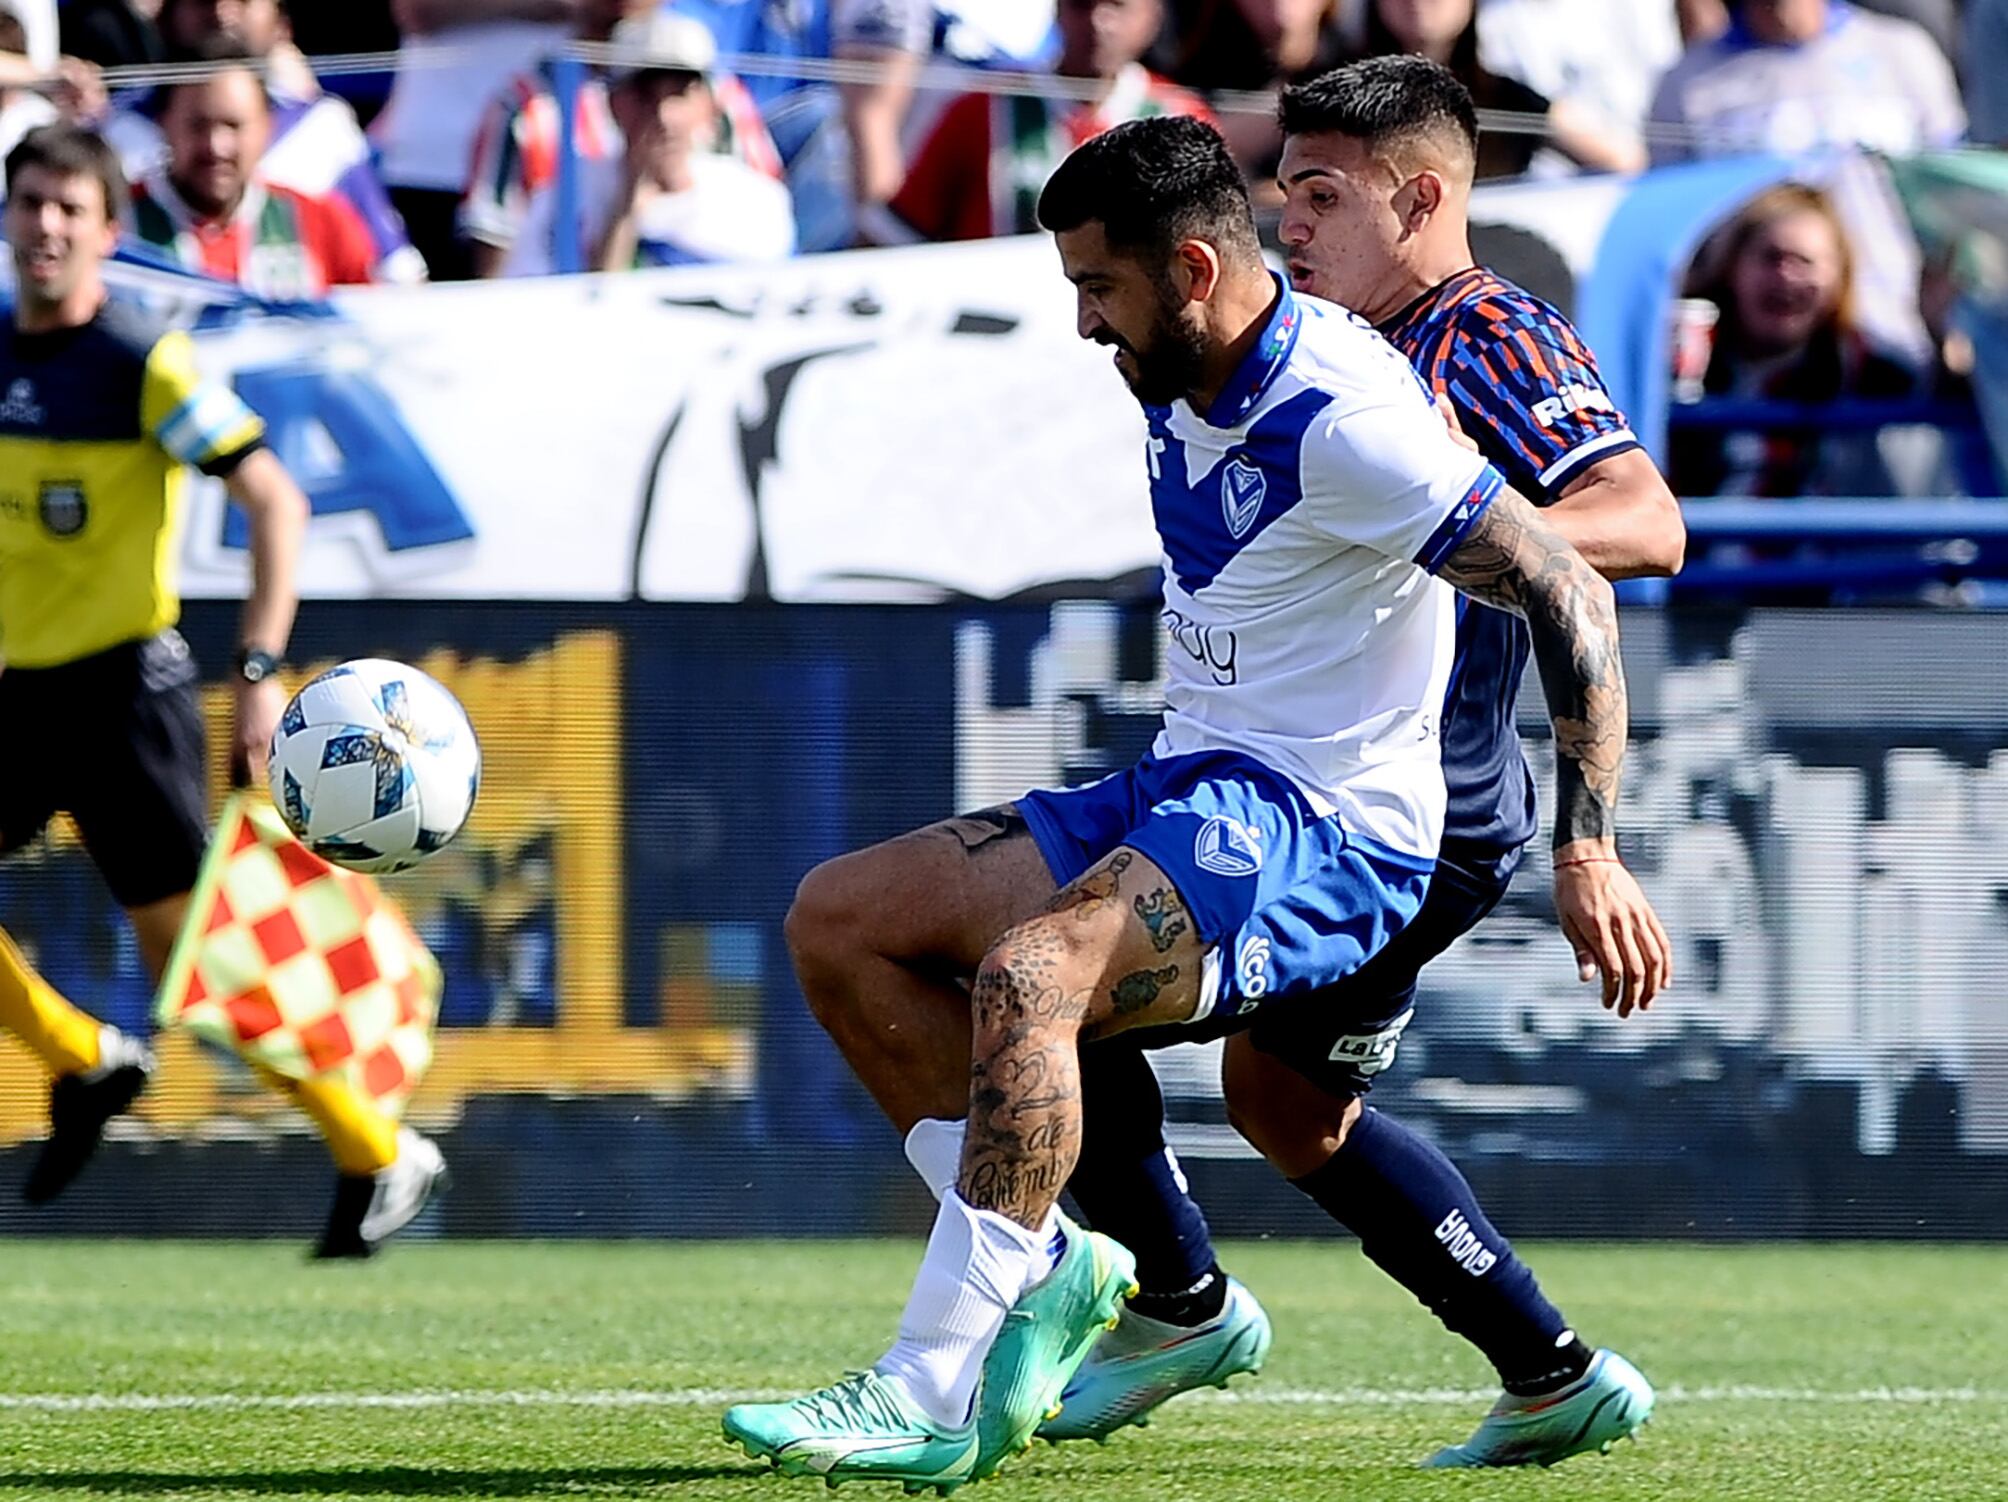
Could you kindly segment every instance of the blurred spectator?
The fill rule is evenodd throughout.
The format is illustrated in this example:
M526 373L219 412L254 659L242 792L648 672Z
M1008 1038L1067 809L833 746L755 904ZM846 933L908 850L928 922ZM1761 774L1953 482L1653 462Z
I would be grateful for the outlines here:
M62 52L104 68L159 63L166 52L153 20L159 8L158 0L63 0L60 11L60 44Z
M582 232L589 268L608 271L681 264L774 260L792 253L794 226L787 189L774 178L710 147L719 127L719 106L710 80L718 51L707 27L690 17L667 12L621 24L612 41L621 60L610 71L609 105L624 144L621 159L581 164L582 226L558 224L555 186L537 194L505 266L505 275L543 274L557 269L556 234Z
M1690 281L1688 294L1713 301L1721 312L1702 388L1708 396L1818 404L1842 398L1896 398L1915 394L1920 383L1910 367L1872 344L1855 322L1853 255L1843 226L1828 196L1813 187L1785 184L1760 196L1706 246ZM1893 494L1896 490L1872 430L1688 433L1675 442L1669 479L1677 494L1778 497Z
M58 117L80 122L94 120L103 113L107 100L97 64L58 51L56 16L53 0L0 0L0 23L6 27L0 42L0 129L10 144L33 126Z
M475 140L485 110L508 80L565 44L575 8L574 0L392 0L403 41L391 96L370 131L379 151L378 170L409 233L436 280L464 279L472 274L471 261L456 228Z
M761 61L739 79L755 101L784 166L799 238L804 231L814 249L830 249L849 244L854 236L854 214L851 206L849 152L839 93L832 85L802 77L788 66L795 61L822 63L831 57L831 0L672 0L675 10L704 22L723 54L756 56ZM725 75L714 76L721 88Z
M30 85L45 71L32 60L26 27L19 12L21 0L0 0L0 159L29 131L59 118L56 107Z
M1730 22L1727 0L1676 0L1675 13L1683 45L1690 47L1717 39L1728 29Z
M1914 22L1923 28L1949 60L1957 57L1959 22L1958 6L1954 0L1852 0L1862 9Z
M1973 140L1984 145L2008 146L2008 0L1967 0L1963 34L1962 63Z
M185 268L236 283L259 296L278 300L319 297L332 285L364 283L377 279L378 257L368 230L353 208L339 197L308 194L266 182L257 171L273 126L266 90L247 59L200 80L167 87L160 120L167 147L167 159L136 186L133 204L133 237Z
M672 0L674 10L704 23L722 53L757 56L775 65L775 71L748 74L742 81L771 125L785 98L803 89L806 80L788 75L779 65L794 59L827 59L830 55L829 0ZM783 158L791 154L784 146Z
M560 120L550 60L516 77L491 104L478 133L459 225L478 277L499 275L532 198L557 178L561 137ZM768 176L781 177L781 161L749 92L736 78L714 73L712 82L719 107L709 149L740 159ZM605 79L596 73L580 87L575 105L574 148L582 161L612 160L621 154L620 133L611 113ZM581 0L577 41L604 44L623 20L644 20L661 8L661 0Z
M1606 134L1595 120L1568 106L1557 110L1547 97L1515 79L1493 72L1480 61L1476 0L1368 0L1361 57L1407 53L1424 56L1448 68L1470 90L1479 109L1542 117L1546 123L1546 140L1575 162L1593 170L1631 170L1643 164L1635 144ZM1482 131L1476 173L1479 180L1525 174L1545 139L1541 132ZM1617 0L1594 0L1598 5L1611 6Z
M855 207L877 208L896 193L906 174L907 146L929 132L941 113L937 93L916 97L914 82L930 55L974 67L1043 71L1051 63L1055 30L1052 0L1012 0L1003 4L959 4L954 0L834 0L831 16L832 50L839 59L875 65L879 75L870 81L846 83L840 87L842 120L847 140L850 197Z
M861 217L865 236L883 243L974 239L1036 230L1036 200L1047 178L1071 150L1123 121L1167 113L1211 118L1201 98L1147 71L1139 61L1156 35L1163 15L1159 0L1060 0L1061 53L1055 69L1057 77L1094 83L1093 101L973 93L960 96L946 109L920 149L900 189L890 203Z
M216 37L223 37L261 62L269 93L275 98L311 100L320 94L320 87L304 55L294 45L287 9L281 0L162 0L157 22L171 62L197 60Z
M1348 14L1336 0L1170 0L1164 31L1151 55L1153 63L1172 80L1209 94L1225 90L1255 91L1327 70L1343 60L1357 39L1357 26L1349 31L1341 19Z
M266 82L271 125L269 142L256 170L262 182L314 197L333 195L345 200L368 227L375 251L376 281L422 282L426 270L372 165L372 151L348 102L322 91L307 58L293 44L289 6L278 0L166 0L159 19L171 53L176 61L199 61L208 57L252 59ZM130 178L141 181L165 159L166 149L158 118L166 95L154 90L115 114L105 129Z
M1484 69L1525 85L1551 101L1551 118L1558 134L1605 144L1609 167L1640 171L1648 161L1642 130L1659 80L1680 56L1682 41L1674 8L1667 0L1483 0L1478 13L1479 62ZM1543 152L1532 165L1539 171L1553 152Z
M1951 68L1927 34L1913 23L1863 12L1843 0L1735 0L1730 30L1714 41L1691 47L1662 83L1651 113L1653 122L1677 128L1672 137L1653 140L1655 161L1756 151L1796 153L1821 147L1853 145L1894 153L1953 143L1965 130L1965 117Z

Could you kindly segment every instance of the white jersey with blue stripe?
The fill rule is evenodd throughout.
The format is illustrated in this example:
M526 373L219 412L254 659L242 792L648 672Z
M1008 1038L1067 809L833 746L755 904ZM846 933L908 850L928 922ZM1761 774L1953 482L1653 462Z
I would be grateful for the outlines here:
M1237 751L1290 778L1323 816L1399 851L1434 858L1441 838L1445 797L1438 736L1456 634L1453 591L1430 576L1505 485L1488 461L1454 441L1409 363L1368 325L1334 304L1297 295L1279 282L1279 299L1257 345L1203 417L1184 401L1146 409L1152 506L1163 547L1168 704L1155 755Z

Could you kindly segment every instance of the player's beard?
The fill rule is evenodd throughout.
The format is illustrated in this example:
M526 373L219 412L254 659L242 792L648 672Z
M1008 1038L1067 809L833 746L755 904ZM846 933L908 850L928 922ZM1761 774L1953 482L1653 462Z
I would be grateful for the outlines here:
M1137 373L1127 381L1134 396L1145 405L1164 406L1188 395L1202 385L1205 367L1204 335L1201 330L1181 317L1182 306L1166 298L1160 303L1159 314L1145 343L1126 346Z

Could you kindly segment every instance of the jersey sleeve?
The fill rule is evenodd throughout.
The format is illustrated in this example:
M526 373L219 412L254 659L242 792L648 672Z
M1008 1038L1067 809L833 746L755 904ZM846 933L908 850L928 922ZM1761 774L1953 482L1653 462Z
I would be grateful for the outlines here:
M1328 536L1436 571L1505 487L1504 477L1483 457L1459 444L1413 378L1405 383L1391 379L1382 390L1327 407L1307 430L1302 458L1304 497L1315 525Z
M196 368L193 345L186 334L176 331L164 335L154 346L147 359L142 386L141 419L144 428L172 458L213 475L228 474L250 453L263 446L265 429L261 420L230 389L203 379Z
M1542 493L1529 499L1550 501L1592 464L1641 445L1609 394L1591 353L1565 321L1548 312L1528 310L1512 312L1471 337L1462 338L1448 373L1447 390L1468 430L1475 423L1490 431L1499 451L1519 457Z

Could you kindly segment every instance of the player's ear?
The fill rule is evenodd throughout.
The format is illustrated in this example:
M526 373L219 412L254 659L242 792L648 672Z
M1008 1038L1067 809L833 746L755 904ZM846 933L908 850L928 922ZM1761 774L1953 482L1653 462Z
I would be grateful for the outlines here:
M1177 271L1178 282L1188 300L1198 302L1208 300L1219 284L1223 265L1220 251L1209 242L1194 237L1180 242L1174 253L1174 265Z
M1442 174L1432 168L1426 168L1412 177L1397 190L1394 207L1406 233L1419 233L1432 217L1442 209L1448 194L1448 186Z

